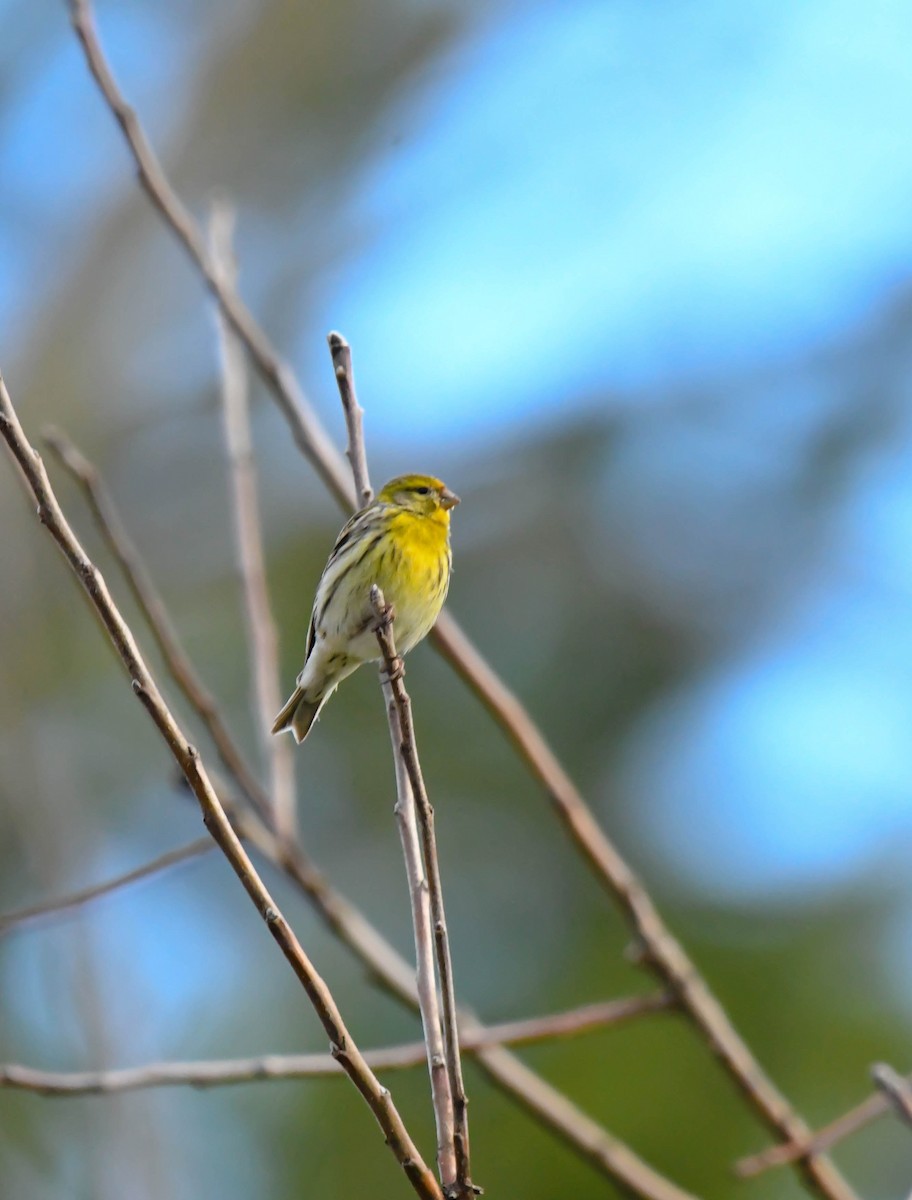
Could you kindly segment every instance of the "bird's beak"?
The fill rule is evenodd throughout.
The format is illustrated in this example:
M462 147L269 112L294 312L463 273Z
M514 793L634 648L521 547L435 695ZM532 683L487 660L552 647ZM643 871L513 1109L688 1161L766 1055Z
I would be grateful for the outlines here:
M452 509L460 503L460 498L448 488L444 488L440 494L440 503L442 508L446 510Z

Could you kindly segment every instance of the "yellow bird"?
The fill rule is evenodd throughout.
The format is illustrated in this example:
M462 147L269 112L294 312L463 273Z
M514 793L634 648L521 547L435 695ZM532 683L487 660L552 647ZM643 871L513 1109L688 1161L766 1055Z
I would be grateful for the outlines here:
M446 598L451 571L450 512L460 499L436 477L406 474L389 481L370 504L355 514L341 530L318 584L309 631L304 665L293 693L276 718L271 732L292 731L298 743L304 740L323 706L342 680L364 663L382 657L373 628L375 619L370 600L370 587L376 583L395 612L394 632L397 652L404 656L431 630Z

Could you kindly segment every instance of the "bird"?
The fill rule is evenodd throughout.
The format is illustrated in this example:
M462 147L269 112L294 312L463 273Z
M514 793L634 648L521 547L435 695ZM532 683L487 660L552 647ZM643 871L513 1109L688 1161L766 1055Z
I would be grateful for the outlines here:
M322 708L341 682L361 665L382 657L375 632L377 618L371 603L371 586L377 584L393 612L397 654L404 656L430 632L446 598L451 574L450 513L461 499L440 480L428 475L408 474L391 479L368 504L353 515L340 532L318 583L311 617L303 669L297 677L295 690L274 720L272 734L291 731L299 744L306 738Z

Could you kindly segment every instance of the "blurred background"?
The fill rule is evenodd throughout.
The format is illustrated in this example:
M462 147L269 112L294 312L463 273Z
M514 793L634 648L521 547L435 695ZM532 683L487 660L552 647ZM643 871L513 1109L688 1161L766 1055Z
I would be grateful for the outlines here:
M360 1L290 5L279 0L100 0L99 30L116 72L183 196L200 217L217 191L237 204L240 288L340 443L344 434L324 338L335 327L352 341L375 483L405 468L439 473L459 492L451 609L531 710L775 1080L815 1125L865 1095L873 1059L909 1069L912 796L912 145L912 8L895 0L720 3ZM221 435L213 315L196 276L137 188L122 141L86 72L61 3L0 0L0 366L30 434L58 423L98 462L191 651L252 758L256 754ZM198 834L200 821L75 587L5 464L0 472L0 913L104 878ZM0 1058L57 1070L325 1047L316 1019L224 863L215 854L68 918L10 932L0 943ZM497 730L432 650L422 647L408 665L425 771L437 810L459 991L487 1021L540 1013L643 986L623 956L627 933ZM361 1101L344 1081L64 1100L0 1093L0 1191L11 1200L406 1195L406 1187ZM768 1141L695 1037L672 1017L523 1052L523 1057L661 1169L706 1200L789 1200L804 1193L786 1172L738 1184L729 1164ZM302 841L405 953L411 945L384 715L371 670L348 682L297 759ZM253 384L254 424L268 552L288 686L300 666L314 584L341 517L292 444L273 403ZM476 1175L491 1197L603 1197L614 1190L468 1069ZM363 1046L415 1037L417 1023L376 992L288 886L265 871ZM836 1151L864 1200L900 1200L912 1185L912 1139L886 1120ZM137 615L71 484L53 470L63 501L131 619ZM423 1072L390 1083L428 1153L433 1137Z

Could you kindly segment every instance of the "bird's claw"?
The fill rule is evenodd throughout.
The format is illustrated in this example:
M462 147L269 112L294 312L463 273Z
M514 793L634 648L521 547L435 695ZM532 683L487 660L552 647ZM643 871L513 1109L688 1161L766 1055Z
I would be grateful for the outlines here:
M393 659L388 667L385 666L380 668L380 675L382 683L391 683L402 678L406 674L402 657L397 657Z
M372 626L372 631L377 632L391 626L395 618L395 610L392 603L385 603L375 610L375 616Z

